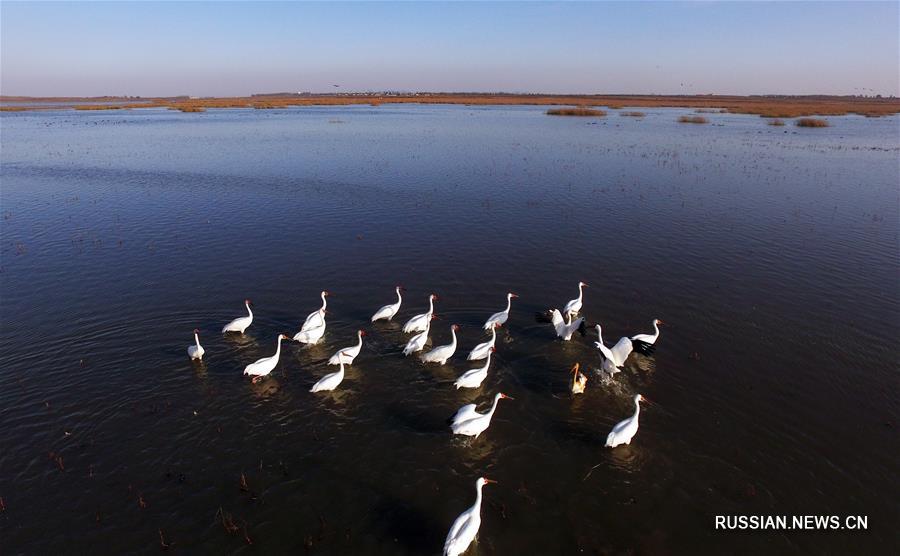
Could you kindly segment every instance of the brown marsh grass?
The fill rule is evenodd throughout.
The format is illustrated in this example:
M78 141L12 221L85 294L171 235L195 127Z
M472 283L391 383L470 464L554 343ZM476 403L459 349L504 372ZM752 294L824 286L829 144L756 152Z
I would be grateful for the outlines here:
M801 118L796 121L796 126L801 127L812 127L817 128L824 127L828 127L829 123L824 119L810 118Z
M620 116L627 117L632 117L641 118L647 115L643 112L637 111L622 111L624 112L620 112Z
M601 117L606 115L606 112L602 110L589 108L581 106L583 107L559 108L546 110L546 115L563 116Z
M704 124L708 123L708 119L704 117L700 116L680 116L677 121L680 123Z
M169 98L144 98L141 108L195 106L206 108L246 108L262 101L277 107L298 106L344 105L386 103L486 105L541 105L606 106L615 109L636 109L658 107L682 108L694 110L708 109L725 110L730 113L752 114L773 118L788 118L841 115L852 113L873 117L900 113L900 99L891 98L838 97L832 96L756 96L748 97L717 95L671 96L631 95L526 95L462 93L458 94L438 93L422 93L394 96L373 94L345 95L259 95L252 97L239 97L188 99L183 97ZM43 98L0 96L0 110L10 109L2 103L12 101L34 101L59 103L71 107L81 102L102 102L115 105L134 100L121 97L70 98L57 97ZM48 109L47 105L23 107L28 110Z
M773 126L784 126L785 124L784 120L778 119L777 118L767 121L768 125Z

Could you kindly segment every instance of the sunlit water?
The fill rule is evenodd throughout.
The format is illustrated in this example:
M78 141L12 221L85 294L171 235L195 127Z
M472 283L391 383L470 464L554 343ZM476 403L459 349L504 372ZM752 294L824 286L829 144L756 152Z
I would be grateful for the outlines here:
M453 519L474 501L474 480L483 474L500 482L486 488L481 535L471 554L889 552L896 547L898 414L898 118L833 117L829 129L776 128L753 116L710 115L711 125L676 124L685 110L656 109L640 120L611 113L604 119L547 117L540 107L404 106L219 110L194 115L155 109L108 112L46 111L2 114L2 329L0 335L0 541L3 553L156 552L162 539L184 553L307 552L321 554L438 554ZM652 358L635 355L611 383L600 381L593 334L563 344L532 314L576 297L578 280L587 280L584 312L610 339L649 330L654 316L668 322ZM715 514L868 515L866 532L724 532L713 529ZM431 291L439 293L433 343L447 343L451 323L461 324L459 352L444 368L401 356L403 321L424 309ZM246 364L272 353L278 332L294 335L324 288L332 291L326 337L313 349L286 342L281 363L269 378L254 386L240 373ZM485 338L480 324L504 306L507 290L518 293L487 381L478 391L456 391L451 382L469 367L464 354ZM452 437L445 421L463 403L487 403L497 391L507 392L488 431L475 441ZM360 326L370 331L361 354L335 394L309 393L335 349L351 345ZM631 413L634 393L649 397L634 444L612 450L602 447L611 426ZM368 317L393 298L396 283L409 289L397 322L371 326ZM248 296L257 316L246 337L224 337L221 325L241 314ZM577 361L591 375L585 395L567 393L568 369ZM202 365L190 362L184 351L196 326L207 354Z

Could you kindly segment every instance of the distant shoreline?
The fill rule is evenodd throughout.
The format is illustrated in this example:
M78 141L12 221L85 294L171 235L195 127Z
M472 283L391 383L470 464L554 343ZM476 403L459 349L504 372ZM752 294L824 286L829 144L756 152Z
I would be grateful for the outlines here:
M738 96L716 95L673 96L655 95L558 95L451 93L420 93L416 94L285 94L255 95L247 97L206 97L202 98L174 97L40 97L0 96L0 111L26 111L55 109L98 110L142 108L165 108L187 112L199 112L216 108L245 108L266 109L296 106L372 105L412 103L417 104L500 105L524 105L594 107L603 107L612 109L665 107L672 108L704 109L715 108L731 113L756 115L772 118L790 118L806 116L832 116L852 114L875 117L900 113L900 98L879 98L840 96Z

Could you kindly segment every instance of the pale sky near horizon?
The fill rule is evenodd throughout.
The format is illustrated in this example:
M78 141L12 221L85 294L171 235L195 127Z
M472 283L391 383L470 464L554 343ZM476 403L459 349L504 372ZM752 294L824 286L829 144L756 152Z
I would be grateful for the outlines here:
M231 96L280 91L346 92L371 90L679 94L863 94L900 95L900 2L632 2L561 3L539 2L455 3L86 2L29 3L0 1L0 93L7 95L53 96L136 95L147 96L200 95Z

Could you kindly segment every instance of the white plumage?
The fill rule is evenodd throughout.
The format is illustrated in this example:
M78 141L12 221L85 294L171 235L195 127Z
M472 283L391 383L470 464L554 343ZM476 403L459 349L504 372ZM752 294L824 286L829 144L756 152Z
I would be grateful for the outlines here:
M403 350L403 354L407 356L411 354L423 350L428 341L428 337L430 332L430 319L428 324L425 329L425 330L412 337L407 343ZM434 317L432 314L432 320Z
M485 484L496 483L495 481L481 477L476 482L476 500L473 506L462 513L454 522L447 536L444 547L444 556L458 556L466 551L470 544L477 537L481 522L480 512L482 500L482 489Z
M589 285L583 282L579 282L578 286L579 290L579 294L577 298L570 300L565 306L563 312L569 315L574 316L578 314L581 310L583 303L583 287L587 287Z
M650 345L654 345L658 338L660 334L659 325L665 324L661 319L655 319L651 322L654 328L654 334L640 334L632 336L630 340L643 342Z
M442 345L434 348L421 356L422 361L428 363L437 363L442 365L445 364L448 359L454 355L457 347L457 341L456 332L460 327L454 323L451 327L451 331L452 339L450 344Z
M301 331L294 335L293 340L301 343L313 345L318 343L324 335L327 324L323 317L323 319L317 327L311 327Z
M491 339L476 346L470 353L467 358L469 360L478 360L483 359L489 355L489 354L495 346L496 340L496 329L498 325L491 327Z
M631 339L627 337L623 337L611 348L607 348L603 342L601 325L597 324L596 327L598 335L598 341L594 344L601 352L604 357L603 369L612 374L619 372L621 366L622 367L633 350L633 345Z
M329 359L328 364L331 365L335 365L342 364L351 365L360 352L363 342L362 338L367 334L362 330L358 330L358 344L339 350Z
M511 292L507 294L507 306L505 310L493 314L485 323L483 327L485 330L492 329L496 326L502 326L508 319L511 306L511 299L519 296Z
M252 382L256 383L260 379L268 375L277 365L280 357L281 341L289 338L283 334L279 334L276 343L276 352L272 356L259 359L255 362L246 366L243 372L244 375L248 375L253 377Z
M195 344L189 345L187 348L187 352L191 360L201 360L205 352L199 341L199 330L195 328L194 333Z
M332 391L340 384L344 378L345 370L343 362L339 362L340 367L338 371L326 375L314 384L309 392Z
M484 365L480 368L469 370L458 378L455 383L456 388L476 388L480 387L483 381L487 376L491 360L491 355L496 349L492 347L489 351Z
M635 411L633 415L614 426L607 438L605 447L615 447L622 444L630 444L632 439L638 431L640 408L639 402L646 401L641 394L634 396Z
M397 313L401 307L402 299L401 291L404 289L398 285L395 289L398 299L396 303L386 305L380 308L371 318L371 322L375 322L382 319L390 321Z
M323 291L319 294L322 300L322 305L318 310L314 311L307 316L304 323L301 327L301 331L306 331L313 328L317 328L323 325L327 306L327 297L331 294L327 291Z
M514 399L502 393L495 394L493 403L490 409L484 414L477 412L474 404L469 404L460 408L454 416L451 425L451 430L455 434L477 437L488 428L497 406L500 399Z
M576 330L580 330L583 333L584 316L572 321L572 313L567 313L568 322L564 321L562 315L558 309L551 309L551 324L553 325L557 335L560 338L564 341L569 341Z
M253 314L250 308L250 300L246 298L245 304L248 314L247 316L237 318L225 325L222 330L223 333L230 332L235 332L243 334L246 329L250 326L253 320Z
M402 329L404 333L408 333L424 331L430 324L431 319L434 312L434 301L438 299L437 295L433 294L429 294L429 310L425 313L414 316L406 323Z

